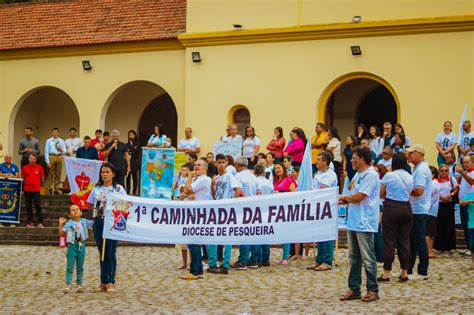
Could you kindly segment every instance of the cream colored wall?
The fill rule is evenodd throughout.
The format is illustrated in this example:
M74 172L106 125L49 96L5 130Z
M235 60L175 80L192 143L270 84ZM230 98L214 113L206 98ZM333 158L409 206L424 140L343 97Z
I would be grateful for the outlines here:
M455 15L470 15L474 13L474 0L468 0L326 0L197 0L192 0L188 2L187 19L187 33L233 30L233 24L241 24L245 29L282 27L300 25L351 22L354 15L361 15L363 21L405 19L409 18L436 17Z
M430 162L435 160L434 138L447 118L458 124L464 103L470 104L468 117L473 118L473 46L474 32L434 34L294 42L193 48L187 51L186 66L186 111L185 124L191 126L202 140L203 151L212 150L211 142L224 133L228 111L234 104L244 104L249 108L253 125L265 144L270 139L274 126L281 125L286 136L293 126L301 126L310 136L317 121L317 104L324 90L330 82L343 75L352 72L365 71L378 75L389 82L397 94L401 104L401 121L413 141L426 145ZM190 60L190 51L201 51L202 64L193 64ZM361 45L363 56L351 56L350 45Z
M152 82L167 91L173 99L178 113L178 120L180 135L184 132L184 77L185 73L184 62L184 50L167 51L69 57L0 61L0 128L4 149L0 154L6 151L14 151L15 142L13 133L14 127L14 120L23 96L29 91L37 87L46 86L56 87L68 94L76 105L79 113L81 135L93 135L95 129L105 127L106 115L109 105L117 89L129 82L140 80ZM127 129L131 125L136 127L139 108L135 109L132 115L125 115L127 121L121 120L115 128L123 130ZM89 72L83 71L81 60L91 60L93 70ZM145 95L135 95L138 100Z

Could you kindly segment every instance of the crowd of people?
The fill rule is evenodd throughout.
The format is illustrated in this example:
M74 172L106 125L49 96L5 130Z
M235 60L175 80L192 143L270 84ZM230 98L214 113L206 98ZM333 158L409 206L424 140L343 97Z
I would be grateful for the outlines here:
M456 136L452 131L452 125L448 120L435 140L438 166L429 166L426 160L424 147L411 141L401 124L383 123L383 132L376 126L357 125L355 134L346 136L344 148L336 127L327 128L323 123L316 124L315 133L309 140L312 154L313 189L340 187L339 205L347 205L347 233L350 267L348 283L349 289L340 299L346 300L361 299L367 303L378 299L379 283L391 281L391 272L396 251L399 259L401 272L397 281L428 279L429 261L441 255L450 255L456 248L455 208L460 205L461 222L468 250L464 254L473 256L470 269L474 270L474 135L469 121L464 122L462 135ZM246 127L244 136L238 134L238 125L230 124L220 141L239 141L242 145L242 156L235 159L229 155L209 153L199 159L200 141L193 136L191 128L186 128L185 137L178 142L176 150L188 154L188 161L181 168L173 193L174 200L209 200L294 192L298 186L297 180L307 141L304 130L295 126L286 140L281 126L274 129L272 138L265 147L252 126ZM69 129L69 138L65 141L60 138L59 130L55 127L45 145L45 162L48 168L48 187L51 193L62 193L59 184L63 156L102 160L101 178L88 200L94 218L93 222L82 219L80 211L73 205L70 209L70 221L61 218L60 230L67 234L68 262L65 293L71 290L73 260L76 264L78 290L82 290L83 243L87 238L87 229L92 225L99 252L105 256L101 264L101 282L98 291L115 291L116 241L102 242L103 218L104 206L110 192L138 195L140 148L136 132L130 129L126 143L119 140L120 134L116 129L110 133L97 130L93 139L86 135L81 141L75 128ZM181 279L190 280L202 279L205 269L210 273L227 275L230 269L244 270L270 266L270 245L241 245L237 262L230 262L232 246L180 244L182 264L177 268L190 271ZM34 201L37 212L37 226L42 227L39 188L45 172L36 161L40 148L31 128L26 128L25 137L20 143L21 167L28 217L28 226L33 227L32 205ZM334 241L318 242L318 251L313 264L307 270L328 271L332 269L334 254ZM282 244L282 257L274 264L287 265L294 260L309 260L310 244ZM148 140L147 146L162 148L174 147L158 124ZM12 155L6 154L4 163L0 165L0 176L20 177L20 169L12 163ZM365 270L367 281L367 295L361 296L362 266ZM377 277L377 262L383 263L383 274Z

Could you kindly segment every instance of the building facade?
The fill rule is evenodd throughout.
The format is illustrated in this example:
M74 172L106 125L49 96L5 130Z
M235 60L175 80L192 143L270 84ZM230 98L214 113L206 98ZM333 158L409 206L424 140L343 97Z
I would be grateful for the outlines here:
M474 5L472 0L338 0L251 0L240 1L192 0L171 0L167 1L76 1L11 5L0 6L0 107L0 139L3 149L0 153L16 152L26 126L32 126L43 145L52 128L59 127L64 135L70 127L77 127L81 136L93 135L95 128L121 130L123 141L129 129L137 130L142 140L150 135L155 124L160 122L175 144L189 125L201 141L202 153L212 150L212 143L225 133L226 123L253 124L265 147L277 125L283 127L286 137L291 127L300 126L311 136L318 121L338 127L342 142L358 123L381 125L384 121L401 122L412 142L425 144L429 161L434 163L436 156L434 141L445 120L451 120L456 130L465 104L468 104L468 118L473 119L474 91ZM82 62L88 60L93 68L85 71ZM353 54L350 46L358 46L362 54ZM192 53L199 53L200 62L193 62Z

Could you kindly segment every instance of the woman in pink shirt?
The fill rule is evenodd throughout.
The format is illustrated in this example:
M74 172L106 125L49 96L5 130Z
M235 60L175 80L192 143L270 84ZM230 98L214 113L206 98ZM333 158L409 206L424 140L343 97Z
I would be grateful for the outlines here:
M266 148L272 153L274 154L275 158L275 163L280 162L282 162L283 154L283 150L285 146L286 141L284 137L283 136L283 131L281 127L276 127L274 130L273 138L272 139L268 144Z
M274 180L273 182L275 193L292 192L296 191L297 184L293 177L288 175L286 169L282 163L276 163L273 170L273 176ZM288 259L290 248L290 244L282 244L283 256L281 260L276 261L277 264L284 265L288 265Z
M302 129L298 128L294 129L290 132L291 141L284 150L284 156L288 156L288 155L292 157L294 162L293 163L294 166L300 166L303 158L305 148L306 138Z

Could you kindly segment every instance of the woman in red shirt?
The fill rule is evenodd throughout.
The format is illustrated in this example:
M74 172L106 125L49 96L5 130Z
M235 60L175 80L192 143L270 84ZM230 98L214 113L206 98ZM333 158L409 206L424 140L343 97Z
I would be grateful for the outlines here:
M283 131L281 127L276 127L274 130L273 137L271 141L268 144L266 148L272 153L274 154L275 158L275 163L282 162L283 154L283 150L285 146L286 142L285 138L283 136Z

